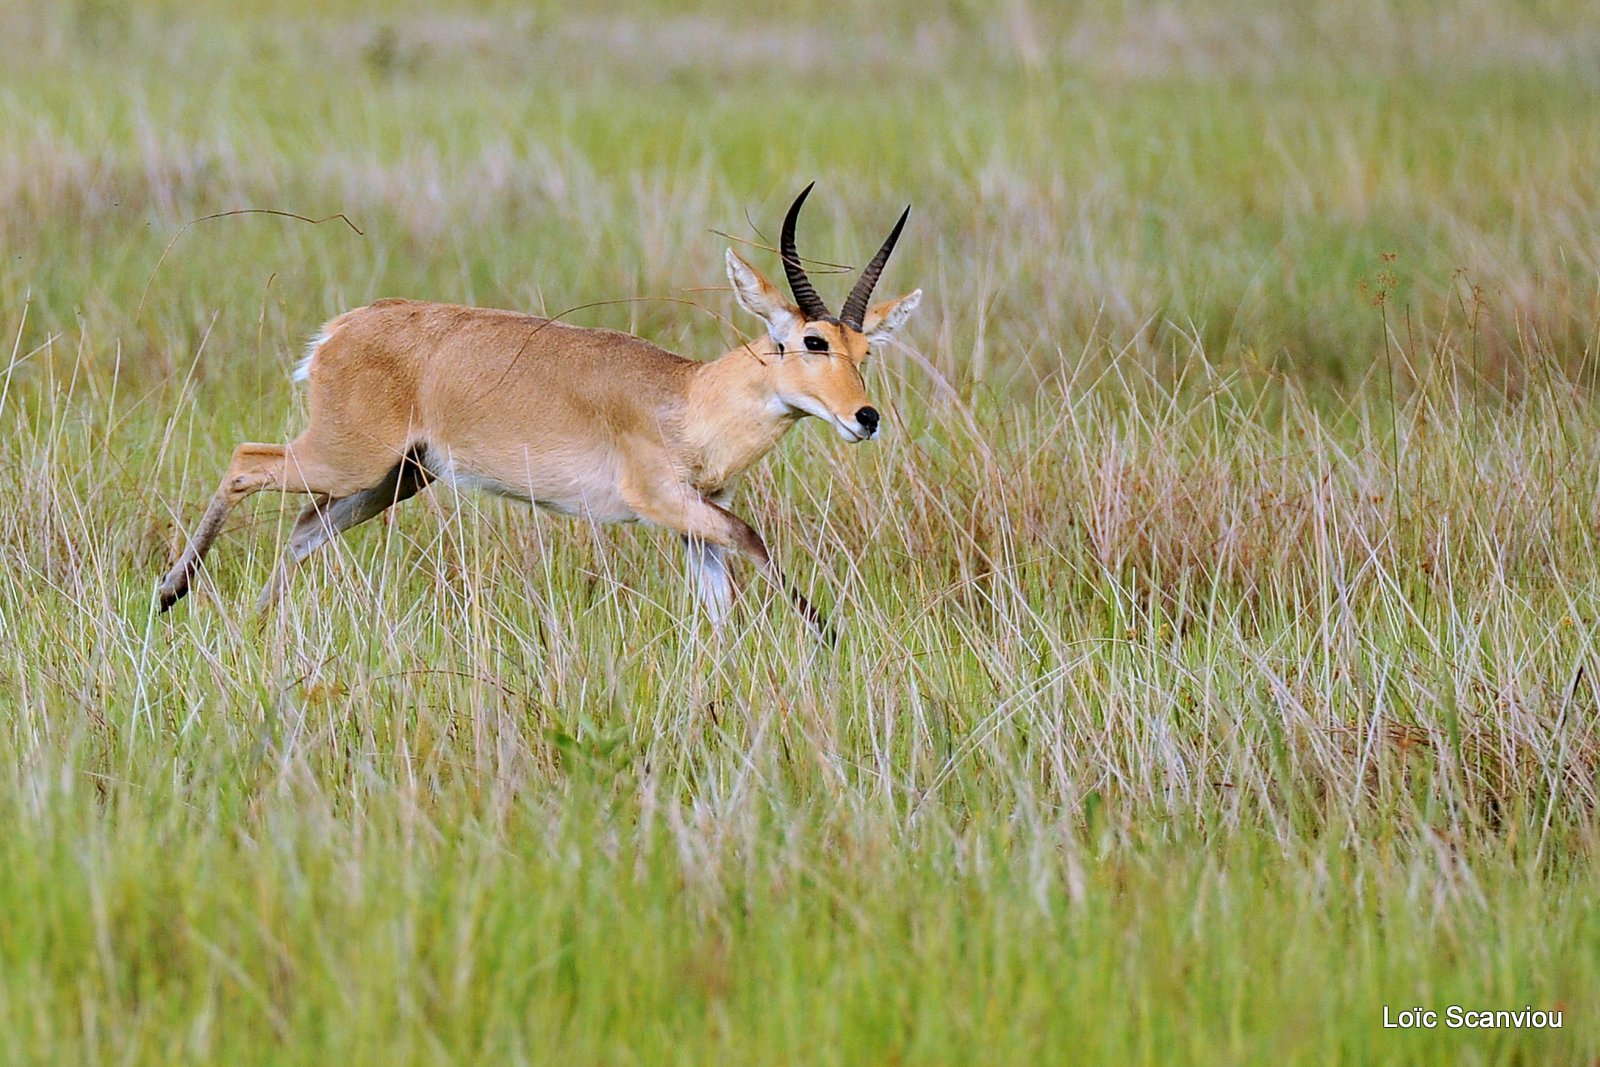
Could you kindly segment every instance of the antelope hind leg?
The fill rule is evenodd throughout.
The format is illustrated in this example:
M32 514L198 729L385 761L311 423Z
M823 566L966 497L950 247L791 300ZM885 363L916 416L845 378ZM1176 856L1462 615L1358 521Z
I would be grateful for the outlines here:
M390 507L411 497L429 484L432 476L409 454L378 485L331 501L325 496L320 496L304 509L297 519L280 563L258 599L257 611L265 611L273 605L281 594L294 570L314 552L343 533L387 511Z

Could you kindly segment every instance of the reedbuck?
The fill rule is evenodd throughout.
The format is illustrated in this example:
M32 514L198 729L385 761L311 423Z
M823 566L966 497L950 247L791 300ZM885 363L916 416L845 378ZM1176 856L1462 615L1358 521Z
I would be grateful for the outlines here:
M921 300L921 290L869 307L873 289L910 212L907 208L834 317L801 268L793 231L809 185L788 208L779 247L793 302L731 248L725 258L737 303L766 322L767 334L707 363L685 359L634 336L512 312L388 298L335 317L316 337L295 378L309 382L310 425L288 445L241 443L189 544L159 587L162 611L182 597L233 506L262 489L313 496L293 526L283 560L260 597L263 610L275 600L295 566L328 541L438 481L484 489L597 522L650 521L677 531L685 541L698 592L714 622L725 618L734 594L725 556L730 549L747 557L786 594L820 635L832 637L824 617L785 582L758 532L727 508L736 481L807 414L824 419L848 442L868 441L881 426L860 372L870 346L901 327Z

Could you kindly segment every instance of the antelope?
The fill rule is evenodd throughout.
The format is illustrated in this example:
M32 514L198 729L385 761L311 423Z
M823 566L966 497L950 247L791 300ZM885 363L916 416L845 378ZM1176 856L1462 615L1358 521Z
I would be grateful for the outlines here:
M795 247L795 224L812 184L789 207L781 230L780 255L793 301L730 247L725 256L736 303L765 323L766 333L709 362L683 358L633 335L509 311L389 298L343 313L322 326L293 377L308 384L309 425L287 445L240 443L194 534L158 589L160 611L181 599L232 509L250 495L267 489L312 496L292 527L281 561L259 599L258 610L270 609L298 564L331 540L435 482L480 489L595 522L647 521L674 530L683 538L697 594L718 628L733 605L728 553L741 554L778 587L824 640L834 637L824 616L786 582L757 530L728 509L736 481L807 414L825 420L846 442L867 442L882 429L860 371L872 346L901 328L922 299L921 289L869 307L873 290L910 214L907 207L834 316L807 277Z

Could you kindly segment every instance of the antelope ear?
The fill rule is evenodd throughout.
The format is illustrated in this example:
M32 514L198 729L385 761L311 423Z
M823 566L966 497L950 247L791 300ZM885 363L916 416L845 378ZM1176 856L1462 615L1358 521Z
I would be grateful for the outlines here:
M863 332L870 343L879 343L886 340L907 321L922 299L922 291L918 289L904 296L875 305L868 311L863 323Z
M788 339L794 329L802 323L802 317L797 307L792 303L769 281L729 247L726 254L727 272L737 301L741 307L765 321L770 337L781 343Z

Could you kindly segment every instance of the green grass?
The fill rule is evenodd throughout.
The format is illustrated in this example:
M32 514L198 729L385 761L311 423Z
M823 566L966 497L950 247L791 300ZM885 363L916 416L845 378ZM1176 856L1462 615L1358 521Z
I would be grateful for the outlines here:
M1600 1054L1600 719L1600 412L1592 396L1600 328L1600 27L1584 3L1331 3L1303 15L1248 0L1189 5L807 5L782 17L728 2L584 15L576 6L23 2L0 14L0 962L0 1057L12 1062L1590 1063ZM572 314L708 358L737 336L715 231L768 241L789 198L814 177L801 251L858 265L909 200L916 207L882 290L926 289L924 307L867 374L889 432L857 449L808 424L748 479L736 503L845 634L829 652L751 575L723 638L697 617L670 534L586 525L439 490L321 553L265 620L252 610L299 501L256 500L229 526L192 600L158 618L152 592L240 440L281 441L303 418L287 372L320 321L384 294L473 302ZM1562 1008L1561 1031L1384 1031L1384 1007ZM241 207L350 218L316 225L263 214L188 222Z

